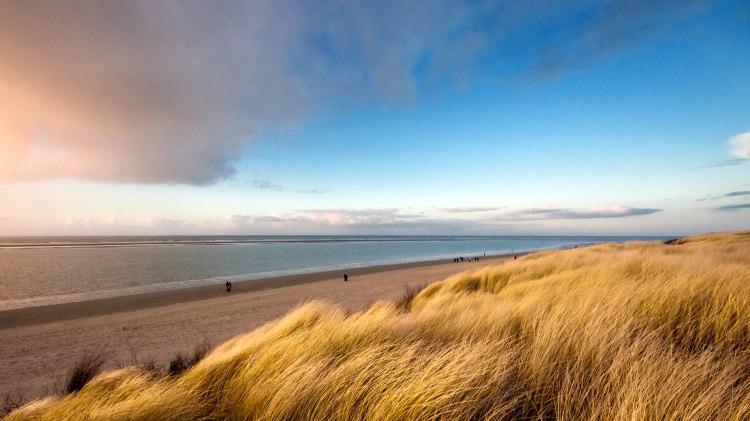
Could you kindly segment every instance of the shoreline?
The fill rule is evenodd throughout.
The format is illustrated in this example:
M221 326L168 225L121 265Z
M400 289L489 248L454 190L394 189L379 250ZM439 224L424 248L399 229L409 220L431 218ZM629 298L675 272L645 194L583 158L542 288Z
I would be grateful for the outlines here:
M497 263L513 255L522 256L533 252L484 256L478 262L462 262L454 263L452 259L431 260L368 266L299 274L286 275L233 282L231 292L226 292L223 284L198 286L124 295L73 302L51 304L4 310L0 310L0 330L43 324L53 322L108 315L176 304L244 294L266 290L340 279L346 272L352 280L360 276L405 269L420 268L448 264L457 265L457 271L470 270L466 263Z

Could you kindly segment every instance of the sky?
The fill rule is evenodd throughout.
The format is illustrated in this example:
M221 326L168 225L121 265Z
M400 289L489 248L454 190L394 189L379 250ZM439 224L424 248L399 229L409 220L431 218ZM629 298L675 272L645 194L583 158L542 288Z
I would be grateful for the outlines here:
M685 235L750 228L750 4L745 1L660 0L364 1L245 0L227 1L0 0L0 236L43 235L264 235L268 234L503 235Z

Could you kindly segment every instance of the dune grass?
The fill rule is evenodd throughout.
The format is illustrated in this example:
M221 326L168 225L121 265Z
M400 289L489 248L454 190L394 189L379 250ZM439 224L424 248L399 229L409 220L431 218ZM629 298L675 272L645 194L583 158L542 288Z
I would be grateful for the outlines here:
M74 365L68 374L65 383L65 393L70 394L82 389L85 385L101 371L101 369L105 362L104 354L99 353L85 353Z
M750 420L750 231L699 236L669 244L640 242L600 245L572 250L536 253L503 265L461 274L431 285L397 303L380 302L354 315L320 302L309 303L281 319L220 345L193 367L176 376L155 377L137 366L99 375L74 394L34 402L10 414L8 419L176 420L181 419L342 419L567 419Z

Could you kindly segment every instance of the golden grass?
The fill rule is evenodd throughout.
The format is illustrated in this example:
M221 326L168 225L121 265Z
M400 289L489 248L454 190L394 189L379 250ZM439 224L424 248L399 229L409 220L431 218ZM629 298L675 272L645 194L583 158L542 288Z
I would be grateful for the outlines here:
M157 378L134 367L99 375L80 391L64 397L35 402L10 414L8 420L33 419L155 420L180 419L342 419L612 419L734 419L750 419L750 232L696 236L673 245L641 242L602 245L572 250L536 253L510 263L461 274L427 287L406 306L381 301L361 313L349 314L320 302L311 303L257 330L224 343L194 367L179 376Z

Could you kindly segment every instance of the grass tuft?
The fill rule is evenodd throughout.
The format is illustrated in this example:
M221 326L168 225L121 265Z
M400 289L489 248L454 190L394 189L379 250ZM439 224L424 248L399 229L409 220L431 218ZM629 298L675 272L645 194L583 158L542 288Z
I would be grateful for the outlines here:
M178 375L180 374L189 368L189 361L187 356L180 352L177 352L174 356L170 361L168 369L168 375Z
M402 295L396 302L396 307L403 312L407 312L411 310L411 306L414 299L420 292L426 288L428 284L423 284L416 286L408 285L404 286Z
M172 376L180 375L185 371L189 369L198 363L208 354L212 347L211 343L207 340L200 343L194 348L192 356L188 356L180 352L176 353L170 362L167 373Z
M80 390L92 379L99 373L105 361L104 355L99 353L84 353L81 358L77 361L69 371L65 382L64 393L68 394L76 392Z
M4 417L16 409L22 406L25 402L23 396L20 391L15 394L8 393L4 394L0 403L0 417Z

